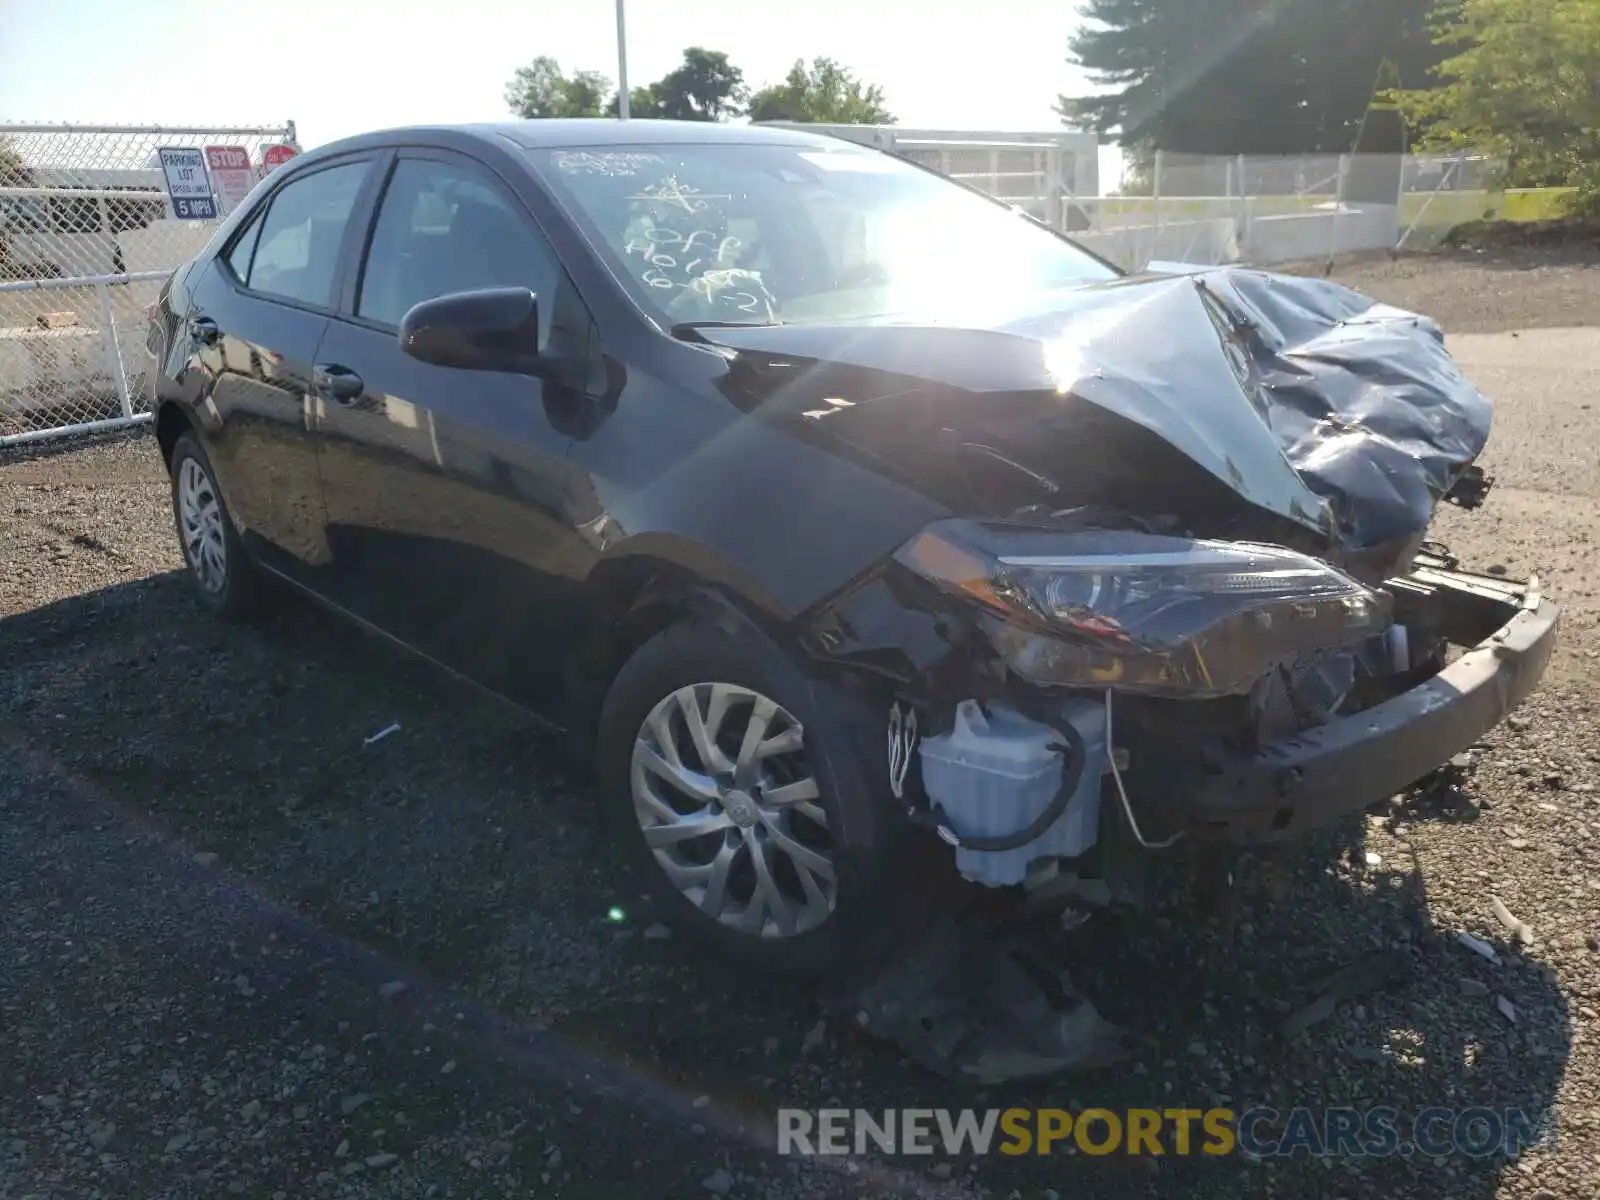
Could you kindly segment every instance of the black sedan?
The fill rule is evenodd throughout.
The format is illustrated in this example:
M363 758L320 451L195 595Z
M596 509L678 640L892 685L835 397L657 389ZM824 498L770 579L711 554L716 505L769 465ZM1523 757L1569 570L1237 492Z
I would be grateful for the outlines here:
M797 131L658 122L549 121L373 133L317 149L274 171L165 288L153 318L156 429L184 553L205 603L235 615L284 583L556 724L599 775L599 797L634 876L683 931L777 971L825 973L879 921L915 863L986 886L1102 903L1132 856L1286 838L1401 789L1480 737L1539 681L1557 620L1535 585L1467 573L1425 536L1438 503L1480 504L1490 483L1473 463L1488 437L1489 404L1457 371L1434 324L1330 284L1229 268L1127 275L1020 212L898 158Z

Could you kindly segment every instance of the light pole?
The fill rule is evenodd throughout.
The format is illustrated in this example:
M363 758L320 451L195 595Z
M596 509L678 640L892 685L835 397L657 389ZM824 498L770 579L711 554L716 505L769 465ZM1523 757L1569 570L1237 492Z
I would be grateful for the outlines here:
M629 89L627 73L625 21L625 0L616 0L616 23L618 58L618 115L620 120L629 120Z

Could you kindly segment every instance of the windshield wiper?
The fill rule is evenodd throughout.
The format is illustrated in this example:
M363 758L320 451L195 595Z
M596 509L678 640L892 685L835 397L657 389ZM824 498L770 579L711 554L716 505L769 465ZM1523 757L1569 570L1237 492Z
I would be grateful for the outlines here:
M707 329L772 327L781 324L781 321L751 321L747 322L718 320L708 320L676 323L670 327L670 333L676 339L690 341L705 341L700 332Z

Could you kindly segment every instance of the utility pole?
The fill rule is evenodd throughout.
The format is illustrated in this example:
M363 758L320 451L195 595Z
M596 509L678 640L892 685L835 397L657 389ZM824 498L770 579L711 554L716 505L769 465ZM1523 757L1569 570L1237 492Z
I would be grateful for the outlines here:
M620 120L627 120L630 116L629 102L630 98L627 71L627 59L625 25L625 0L616 0L616 22L618 57L618 115Z

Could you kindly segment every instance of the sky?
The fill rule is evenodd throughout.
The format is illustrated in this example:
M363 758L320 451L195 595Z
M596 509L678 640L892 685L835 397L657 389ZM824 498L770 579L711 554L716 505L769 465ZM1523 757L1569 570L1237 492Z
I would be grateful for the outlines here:
M568 70L593 69L617 79L615 0L453 0L443 3L397 0L78 0L0 0L0 121L127 124L276 125L293 118L304 149L357 132L399 125L494 120L507 115L501 93L516 67L544 53ZM1022 131L1060 128L1052 106L1060 92L1082 86L1082 76L1066 64L1067 40L1076 22L1072 0L626 0L628 78L635 87L672 70L690 44L725 51L754 87L781 79L797 57L831 56L884 89L887 105L905 127Z

